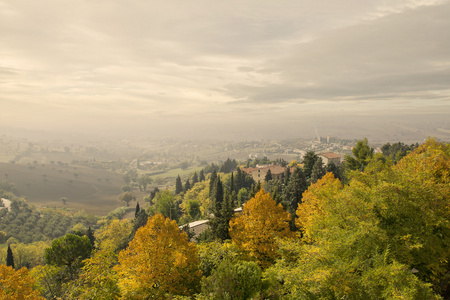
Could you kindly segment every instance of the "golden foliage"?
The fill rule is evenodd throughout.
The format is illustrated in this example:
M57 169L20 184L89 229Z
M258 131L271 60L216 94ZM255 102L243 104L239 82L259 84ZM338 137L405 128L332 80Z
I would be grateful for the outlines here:
M201 276L201 272L198 268L199 261L197 248L194 243L189 243L186 233L180 231L175 221L171 221L159 214L150 218L145 226L138 229L133 240L129 244L128 248L119 253L119 265L115 268L119 276L118 284L124 299L165 299L172 295L191 295L198 291Z
M11 300L17 300L28 299L26 300L45 299L40 296L39 292L33 288L34 280L28 275L28 271L26 268L22 268L16 271L12 267L8 267L4 265L0 265L0 299Z
M271 198L270 194L264 192L264 190L260 190L256 195L245 204L242 213L230 221L230 235L234 244L252 259L256 260L262 267L268 267L277 257L277 238L284 238L291 237L292 233L289 228L290 214L284 211L281 203L277 206L275 201Z
M329 172L319 180L308 188L308 190L303 193L302 202L298 207L296 213L298 217L296 220L296 225L301 229L303 234L306 239L311 239L311 228L315 221L323 217L322 199L326 198L333 199L342 188L342 185L340 181L334 177L333 173Z
M104 227L96 232L95 235L97 246L99 249L107 251L118 252L122 246L126 244L131 233L133 225L130 221L125 219L126 220L114 220Z

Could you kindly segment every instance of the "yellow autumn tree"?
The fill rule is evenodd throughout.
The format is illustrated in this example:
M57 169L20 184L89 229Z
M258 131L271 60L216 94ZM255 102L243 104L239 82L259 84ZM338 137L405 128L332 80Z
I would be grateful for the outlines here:
M292 233L289 228L290 213L284 211L281 204L277 205L275 201L271 198L270 194L260 190L256 195L245 204L242 213L230 221L230 228L229 232L233 242L241 250L250 258L257 261L263 268L267 267L274 262L277 257L277 238L284 238L291 237Z
M119 253L119 265L115 268L119 277L118 285L121 291L123 299L165 299L175 295L182 295L189 296L199 291L199 285L201 277L201 272L198 267L199 262L197 246L189 242L186 233L180 231L176 222L158 214L148 219L147 225L137 230L134 238L126 249Z
M8 299L20 300L25 299L36 300L45 299L40 296L39 292L33 288L34 280L28 275L28 271L26 268L22 268L16 271L11 267L4 265L0 265L0 299Z
M329 172L315 183L311 184L307 191L304 192L302 198L302 203L298 207L296 213L298 217L296 220L296 224L301 230L305 239L310 240L311 238L311 232L313 224L319 219L322 218L324 213L322 207L324 199L330 199L331 201L335 200L338 193L343 187L340 181L334 177L333 173Z
M118 253L120 249L123 249L127 242L132 231L133 224L130 221L125 219L126 220L114 220L95 233L96 243L98 248L105 251L110 251Z

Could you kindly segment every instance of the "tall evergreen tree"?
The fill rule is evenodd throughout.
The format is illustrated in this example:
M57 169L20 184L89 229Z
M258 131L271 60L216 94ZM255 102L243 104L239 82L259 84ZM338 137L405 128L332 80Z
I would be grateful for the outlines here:
M224 194L223 185L220 179L220 177L217 177L216 184L214 191L213 198L214 204L213 202L215 212L217 212L221 209L224 198Z
M195 172L192 179L192 186L194 186L199 180L197 173L198 172Z
M146 225L149 215L146 213L144 209L140 210L133 221L133 227L130 240L132 240L137 230L142 227Z
M140 211L139 201L138 203L137 201L135 212L135 218L136 218Z
M12 251L10 247L10 245L8 245L7 251L6 264L7 266L11 266L14 270L15 266L14 263L14 259Z
M298 206L301 202L303 192L306 191L308 186L306 177L304 173L301 168L296 168L290 178L289 183L285 188L283 193L283 197L282 204L287 211L291 214L292 218L291 225L291 229L295 231L295 217L296 217L295 213Z
M209 192L210 198L214 195L215 191L214 190L216 186L217 174L217 173L214 168L211 174L210 179L209 185L210 189Z
M322 159L319 157L316 161L313 167L310 180L311 183L315 183L316 182L324 176L326 172L325 168L324 168Z
M183 187L180 176L178 175L176 180L175 193L176 195L181 193L182 191L183 193Z
M286 169L284 179L284 185L287 186L287 184L288 184L291 173L290 171L290 167L288 166Z
M326 172L332 172L335 177L341 180L341 174L339 167L338 167L332 162L330 162L326 167Z
M272 177L272 173L270 169L269 168L267 172L264 180L266 181L264 182L267 182L273 179Z
M232 171L230 179L230 193L233 192L237 192L235 191L234 182L234 176Z
M312 151L308 151L303 160L303 165L304 163L303 170L305 175L308 180L311 176L312 170L318 158L316 154Z
M229 221L233 218L234 214L234 205L233 196L234 192L229 193L226 189L223 196L223 201L220 206L216 206L214 212L214 217L210 221L210 226L213 236L223 241L224 240L230 239L229 230Z
M242 170L239 168L238 168L236 173L235 186L236 190L239 191L243 186L244 188L244 179Z
M205 181L206 180L203 169L200 171L199 177L199 181Z
M94 232L91 228L90 226L89 226L86 236L87 236L93 248L94 248L95 244L95 239Z
M188 178L185 183L184 190L186 193L190 188L191 190L191 186Z

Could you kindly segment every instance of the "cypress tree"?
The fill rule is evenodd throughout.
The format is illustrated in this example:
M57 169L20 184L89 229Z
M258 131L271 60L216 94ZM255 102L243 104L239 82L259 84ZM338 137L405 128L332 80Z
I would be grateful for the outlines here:
M304 173L306 177L307 178L309 179L311 175L313 167L316 162L318 158L318 156L312 151L308 151L303 160L304 167L303 168Z
M191 187L189 180L188 178L185 183L184 190L186 193Z
M196 185L194 184L196 183L200 180L198 178L197 172L195 172L192 179L192 186Z
M202 181L206 180L203 169L201 171L200 170L199 181Z
M239 191L244 185L245 178L243 177L243 173L241 169L239 168L238 167L237 171L235 183L236 190Z
M213 170L210 177L210 181L209 185L210 189L209 191L210 199L214 194L214 188L216 187L217 173L215 170Z
M267 182L273 179L272 174L270 169L268 169L268 170L265 177L265 181Z
M10 266L14 269L15 269L14 260L13 254L11 249L10 246L11 245L8 245L7 252L6 262L6 266Z
M214 195L214 203L215 209L216 211L220 211L224 199L224 195L223 186L221 182L220 177L217 177Z
M133 222L133 227L131 235L131 240L134 236L134 235L139 228L145 226L148 220L148 214L144 211L146 210L140 210Z
M136 206L135 213L135 219L137 217L140 211L140 207L138 201Z
M90 225L87 232L87 236L93 248L94 248L95 239L94 232L91 228Z
M311 183L315 183L316 182L324 176L326 172L324 166L323 168L323 163L321 158L319 157L316 161L314 165L311 173L311 177L310 179Z
M326 167L326 172L332 172L335 177L336 178L341 180L340 171L338 167L332 162L330 162Z
M295 213L298 206L301 202L303 192L307 189L308 186L306 177L304 173L301 168L296 168L296 169L291 176L288 184L285 188L283 193L283 197L282 204L287 211L291 214L292 218L290 226L291 226L291 230L296 230L295 221L296 214Z
M288 184L291 173L290 171L290 167L287 167L285 172L284 185L287 186Z
M178 175L176 180L175 193L176 195L182 192L183 192L183 187L180 176Z
M210 221L210 226L213 236L223 241L223 240L230 239L229 230L229 223L234 214L234 205L233 196L234 192L230 194L226 190L223 196L223 201L220 206L215 206L214 217Z
M232 171L230 181L230 193L235 192L236 192L234 186L234 176Z

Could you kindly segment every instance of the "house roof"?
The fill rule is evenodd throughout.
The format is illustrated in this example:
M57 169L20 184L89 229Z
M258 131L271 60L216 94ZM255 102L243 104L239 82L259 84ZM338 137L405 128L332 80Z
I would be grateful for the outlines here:
M193 228L209 222L209 220L198 220L200 221L195 221L190 223L179 226L181 228L185 227L188 224L191 229Z
M330 152L326 153L322 153L318 155L325 157L329 159L336 158L340 158L342 157L338 154L333 152Z

